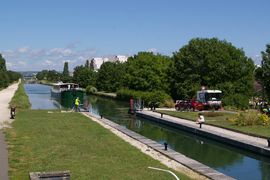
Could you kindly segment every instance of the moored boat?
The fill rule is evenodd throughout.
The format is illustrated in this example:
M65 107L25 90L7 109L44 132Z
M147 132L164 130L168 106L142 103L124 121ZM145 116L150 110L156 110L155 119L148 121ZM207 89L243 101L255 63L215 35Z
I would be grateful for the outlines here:
M66 83L58 82L60 83L53 84L53 85L51 89L51 96L52 98L57 100L63 106L67 108L73 108L74 104L76 98L79 97L81 103L83 103L84 93L84 89L80 88L78 84L72 83Z

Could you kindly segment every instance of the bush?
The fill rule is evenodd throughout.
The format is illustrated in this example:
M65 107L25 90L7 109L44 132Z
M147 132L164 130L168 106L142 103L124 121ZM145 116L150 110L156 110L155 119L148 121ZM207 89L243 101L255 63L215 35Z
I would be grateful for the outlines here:
M258 119L258 124L265 126L269 125L269 117L265 114L264 114L260 115L260 117Z
M88 85L86 88L86 94L92 94L97 92L97 88L93 87L95 86Z
M249 97L247 97L241 94L234 94L227 96L223 98L223 102L224 106L232 106L242 109L248 109L249 105Z
M235 125L242 126L262 125L266 126L267 125L269 125L269 117L265 114L258 113L257 111L246 111L246 112L238 114L237 117L228 120L231 122L235 124Z
M166 93L161 91L145 92L132 90L126 89L119 89L121 90L117 91L117 98L123 100L129 100L131 96L132 97L135 99L140 99L145 102L143 103L147 106L151 106L149 105L155 103L158 107L172 107L174 106L172 98L167 94Z

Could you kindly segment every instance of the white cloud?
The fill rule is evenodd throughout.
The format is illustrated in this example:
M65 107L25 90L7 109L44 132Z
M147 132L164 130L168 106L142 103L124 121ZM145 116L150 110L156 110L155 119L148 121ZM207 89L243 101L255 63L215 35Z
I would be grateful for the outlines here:
M63 48L54 48L50 50L49 49L48 55L53 55L64 56L68 56L72 55L73 51L72 53L72 50Z
M79 49L81 50L76 49L76 43L74 43L62 48L61 47L46 49L35 49L28 47L23 47L12 50L12 49L0 51L3 56L8 62L7 67L12 70L20 71L37 70L49 69L62 70L63 68L64 62L69 62L69 70L72 71L74 67L79 65L83 65L87 59L91 59L96 56L96 50L92 48L86 49Z
M27 47L21 47L23 48L19 48L18 51L20 53L25 53L29 51L29 48Z
M12 58L17 56L16 52L12 50L5 50L0 52L2 53L2 54L4 58Z
M78 61L76 60L63 60L62 63L63 65L66 61L67 62L70 64L74 64Z
M256 65L260 65L261 63L261 59L262 61L261 55L257 54L258 55L253 55L255 56L251 57Z
M18 64L21 65L25 66L27 63L24 61L18 61Z
M29 54L30 58L38 57L43 56L47 55L46 54L46 50L42 49L39 49L35 50L31 50Z
M13 64L9 62L6 62L6 65L8 69L12 68L13 66Z
M155 48L151 48L147 50L148 52L157 53L159 51Z
M48 66L53 65L55 64L50 60L45 60L43 64L44 65Z

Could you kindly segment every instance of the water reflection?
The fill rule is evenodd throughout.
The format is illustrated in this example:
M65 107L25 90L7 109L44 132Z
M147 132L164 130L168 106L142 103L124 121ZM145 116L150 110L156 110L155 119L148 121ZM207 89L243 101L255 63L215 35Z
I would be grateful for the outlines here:
M238 179L269 179L270 175L270 159L265 157L259 156L255 154L244 151L213 141L169 127L162 125L127 114L128 110L128 102L121 102L110 99L92 96L88 99L91 103L91 111L98 115L101 115L142 135L162 144L167 141L169 147L181 153L228 175Z
M58 109L61 105L56 101L51 99L50 86L38 84L25 84L24 87L27 94L31 103L31 108L34 109Z

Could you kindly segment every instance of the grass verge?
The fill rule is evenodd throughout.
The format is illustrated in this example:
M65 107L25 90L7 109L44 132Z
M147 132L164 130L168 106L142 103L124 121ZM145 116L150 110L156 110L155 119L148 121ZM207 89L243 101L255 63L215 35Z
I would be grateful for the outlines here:
M231 123L228 119L233 117L237 115L236 114L221 112L211 112L207 114L206 112L202 112L202 114L204 114L206 121L207 124L213 125L233 130L241 132L248 134L259 136L270 137L270 126L263 126L259 125L249 126L238 126ZM163 113L169 115L189 120L194 121L197 119L198 112L184 112L174 111L158 110L157 112Z
M15 106L16 108L20 110L23 109L30 109L31 105L28 97L26 93L25 94L24 84L21 82L10 103L8 104L11 106Z
M13 128L5 130L9 151L9 164L10 168L9 175L11 180L24 179L28 179L28 172L45 171L70 170L72 179L174 179L173 176L167 173L152 170L147 168L149 166L168 169L166 166L146 155L136 148L132 146L95 122L84 116L78 113L61 113L58 111L53 111L49 112L44 110L24 110L19 112L13 124ZM177 176L181 179L189 179L184 175L176 172Z

